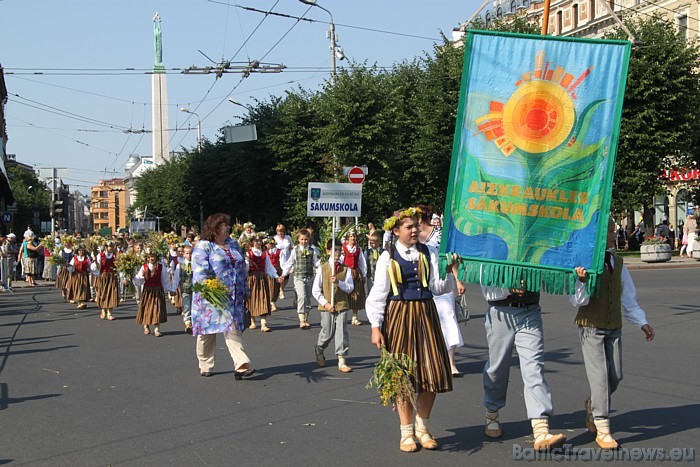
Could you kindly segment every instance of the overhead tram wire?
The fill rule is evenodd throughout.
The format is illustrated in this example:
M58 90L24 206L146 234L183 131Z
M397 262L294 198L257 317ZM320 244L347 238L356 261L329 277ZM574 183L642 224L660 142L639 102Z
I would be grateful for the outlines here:
M230 6L254 12L260 13L293 19L302 20L311 23L331 24L328 21L311 19L309 18L301 18L293 15L281 13L269 12L250 7L239 5L231 5L222 1L212 0L206 0L210 2ZM340 26L352 29L355 29L379 33L406 37L434 41L439 41L440 39L436 38L411 34L365 27L360 26L337 23L334 22L335 26Z
M236 52L229 61L233 61L240 51L245 48L248 42L257 31L263 23L268 17L269 15L273 14L272 10L276 7L280 0L277 0L274 5L270 9L270 10L266 12L262 10L260 12L266 14L251 32ZM250 63L250 58L248 55L248 60ZM246 47L246 55L247 53L247 49ZM238 7L237 3L235 6ZM242 27L241 30L242 33Z
M613 0L612 5L620 7L622 11L627 10L635 14L639 14L644 15L648 17L653 17L656 15L654 13L650 13L639 10L635 10L636 7L640 7L641 5L626 6L620 3L615 3ZM658 4L654 4L654 7L675 14L679 13L676 11L662 6ZM700 34L700 30L696 29L686 26L685 29ZM699 20L688 15L687 18L689 20L699 21Z

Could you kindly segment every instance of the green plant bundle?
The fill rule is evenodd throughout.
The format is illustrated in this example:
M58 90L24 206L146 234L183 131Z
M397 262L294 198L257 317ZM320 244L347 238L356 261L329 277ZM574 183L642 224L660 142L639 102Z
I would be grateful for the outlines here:
M221 311L226 311L229 307L231 291L218 279L207 279L201 282L194 283L192 287L193 292L199 293L205 300L213 305L217 309Z
M56 247L56 244L54 239L51 235L47 235L40 240L41 245L48 250L53 252Z
M653 236L649 237L646 237L642 243L642 245L655 245L666 244L667 242L668 241L663 238L658 236Z
M65 264L65 261L63 257L60 253L54 253L48 258L48 262L53 266L61 266Z
M417 403L414 385L416 362L407 355L403 354L392 354L382 345L380 360L375 366L372 376L366 386L366 390L375 386L383 406L395 405L399 402L409 401L415 408Z

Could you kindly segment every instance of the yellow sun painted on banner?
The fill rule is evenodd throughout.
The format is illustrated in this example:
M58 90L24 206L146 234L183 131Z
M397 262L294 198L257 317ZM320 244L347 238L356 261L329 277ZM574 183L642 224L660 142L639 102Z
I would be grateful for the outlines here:
M576 117L574 102L576 98L574 91L585 79L591 73L592 67L588 69L576 79L561 67L556 67L545 61L544 51L540 51L536 54L534 71L524 73L515 84L517 88L504 104L496 101L490 101L489 113L475 120L479 132L483 132L488 141L493 141L505 156L509 156L516 148L529 153L541 153L554 149L566 141L575 125ZM569 145L574 142L571 138Z

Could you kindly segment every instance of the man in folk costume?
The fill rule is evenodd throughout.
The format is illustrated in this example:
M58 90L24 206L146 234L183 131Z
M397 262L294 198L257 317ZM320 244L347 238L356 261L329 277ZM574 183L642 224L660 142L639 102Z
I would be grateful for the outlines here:
M115 262L116 256L114 252L115 244L110 241L106 245L104 250L98 254L96 260L92 266L93 271L99 274L96 284L96 304L101 310L100 319L116 320L111 311L118 306L118 281L115 266Z
M366 281L367 271L367 266L365 258L361 248L357 243L357 231L353 228L347 233L347 242L343 245L341 262L349 268L354 282L356 286L349 297L349 305L352 312L352 325L358 326L363 324L358 317L358 312L365 308L366 297L364 287Z
M585 424L588 430L596 435L595 441L602 449L616 449L618 444L611 434L609 415L612 394L617 388L622 379L621 342L623 316L632 324L640 328L648 342L654 339L655 333L647 321L645 313L637 303L635 286L621 256L615 255L615 245L616 231L614 221L611 217L608 226L607 247L604 271L599 285L600 293L590 298L587 293L579 301L570 296L571 304L580 306L575 321L579 328L579 333L586 372L590 387L590 397L584 401L586 412Z

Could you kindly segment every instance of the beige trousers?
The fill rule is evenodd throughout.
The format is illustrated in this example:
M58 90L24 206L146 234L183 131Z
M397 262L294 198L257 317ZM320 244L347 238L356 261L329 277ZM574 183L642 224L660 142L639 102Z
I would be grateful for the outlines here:
M214 367L215 363L216 345L216 334L209 334L207 335L197 335L196 340L196 352L199 364L200 371L211 371ZM241 331L235 330L229 333L223 332L225 341L234 364L234 369L237 370L243 366L250 363L250 359L245 352Z

